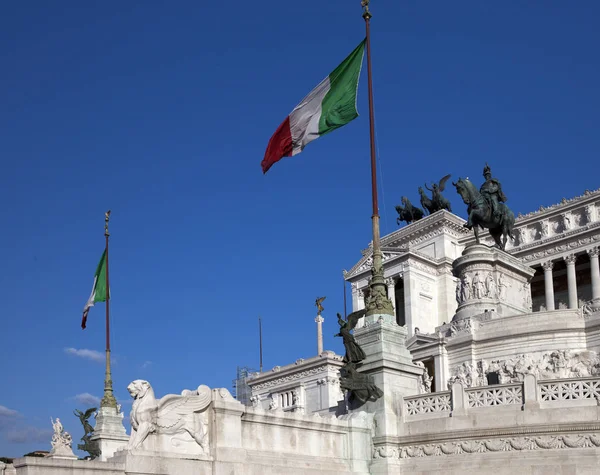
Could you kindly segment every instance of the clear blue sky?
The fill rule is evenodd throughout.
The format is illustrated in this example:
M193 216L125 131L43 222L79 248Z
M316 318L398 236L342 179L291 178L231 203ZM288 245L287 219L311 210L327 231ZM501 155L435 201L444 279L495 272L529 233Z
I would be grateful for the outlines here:
M301 155L278 163L263 177L259 166L270 135L293 107L355 47L365 34L359 0L230 2L155 1L105 2L7 2L0 13L0 139L2 218L1 326L0 455L19 456L33 449L50 449L50 416L59 417L76 440L83 434L72 409L90 407L81 395L102 396L103 364L93 359L104 349L104 308L101 304L91 310L87 331L80 330L81 311L90 291L95 267L103 249L103 213L112 208L111 272L115 390L128 414L126 385L135 378L149 379L159 396L204 384L229 388L237 365L258 366L257 316L263 316L265 368L287 364L316 353L314 298L325 294L325 347L342 352L334 312L343 311L342 268L351 268L369 242L371 209L366 78L363 70L359 94L359 119L308 146ZM447 174L470 177L478 184L485 161L501 181L515 215L599 187L600 46L600 3L593 1L422 2L373 0L372 32L376 126L382 170L380 192L383 233L396 230L394 206L403 194L417 202L417 186ZM466 213L452 186L446 193L460 216Z

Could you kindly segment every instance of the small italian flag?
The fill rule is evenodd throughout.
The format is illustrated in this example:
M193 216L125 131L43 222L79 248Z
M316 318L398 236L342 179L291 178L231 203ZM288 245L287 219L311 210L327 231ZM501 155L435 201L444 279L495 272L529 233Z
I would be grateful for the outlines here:
M89 310L96 302L105 302L107 296L106 287L106 250L105 248L95 273L93 286L91 294L84 308L82 321L81 325L82 329L86 329L86 323Z
M261 163L263 173L267 172L271 166L282 158L296 155L300 153L308 143L350 122L358 116L356 103L358 84L364 55L365 41L364 39L346 59L300 102L277 129L269 141L264 158Z

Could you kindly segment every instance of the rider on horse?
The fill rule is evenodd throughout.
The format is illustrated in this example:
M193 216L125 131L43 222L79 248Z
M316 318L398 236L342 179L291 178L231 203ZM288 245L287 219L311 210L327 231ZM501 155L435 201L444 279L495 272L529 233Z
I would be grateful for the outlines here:
M507 198L502 191L500 182L496 179L492 177L491 170L487 163L483 171L483 175L486 180L484 184L480 187L480 192L484 197L488 203L492 212L490 217L495 221L501 219L502 215L500 208L499 202L506 202Z

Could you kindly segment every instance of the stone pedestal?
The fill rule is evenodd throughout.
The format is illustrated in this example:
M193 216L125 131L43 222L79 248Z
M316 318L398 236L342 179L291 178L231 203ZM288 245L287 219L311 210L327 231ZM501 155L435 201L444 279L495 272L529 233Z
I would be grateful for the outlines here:
M49 454L45 457L50 458L58 459L73 460L77 460L78 458L73 452L71 446L63 445L58 445L53 447Z
M423 371L420 367L413 364L411 355L406 346L407 329L396 324L392 315L372 315L365 318L365 326L355 330L355 339L366 354L366 358L357 370L362 373L371 376L374 383L383 391L384 396L376 401L367 403L357 409L369 413L375 413L377 435L398 435L399 405L402 396L418 394L418 380Z
M117 450L126 446L128 442L129 438L124 427L123 422L124 414L111 407L101 407L96 417L96 424L94 429L94 433L91 438L92 441L97 441L99 450L102 452L97 460L105 461L114 455Z
M466 247L461 256L453 262L453 274L460 279L460 286L457 295L459 305L453 321L464 319L487 312L494 312L498 316L518 315L530 312L529 300L530 290L529 283L535 272L531 267L522 264L520 260L499 249L480 244L474 244Z
M370 375L374 382L384 393L383 397L373 402L368 402L356 410L374 414L375 428L375 437L394 437L402 434L401 416L402 396L419 394L418 381L424 370L412 363L412 358L406 346L407 329L397 325L393 316L389 315L372 315L365 318L365 325L354 332L356 340L366 354L366 358L358 369L361 373ZM397 462L394 458L376 458L371 467L371 473L383 474L392 473L398 473ZM384 450L385 447L376 446L375 450Z

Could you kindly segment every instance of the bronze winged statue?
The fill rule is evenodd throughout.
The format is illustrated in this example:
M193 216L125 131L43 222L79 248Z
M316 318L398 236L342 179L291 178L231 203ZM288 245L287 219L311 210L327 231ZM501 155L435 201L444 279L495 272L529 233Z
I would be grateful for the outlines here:
M316 306L318 311L318 315L321 315L322 311L323 313L324 308L321 304L326 298L326 296L318 298L317 298L315 302L315 306Z
M339 312L337 315L340 328L340 332L334 336L338 337L342 337L345 350L344 362L359 363L367 357L364 352L356 342L352 333L350 333L355 327L359 319L366 314L366 309L362 309L348 315L348 321L343 320Z
M340 370L340 387L344 390L348 392L348 400L355 408L369 401L374 401L383 396L383 392L374 384L370 376L361 373L356 369L362 364L361 362L366 359L366 355L355 339L352 333L359 319L366 315L366 309L362 309L349 314L347 320L343 320L340 314L337 314L340 327L340 332L334 336L342 336L345 349L345 354L343 360L345 364Z
M438 183L432 183L432 188L429 188L425 183L425 188L432 192L432 196L428 204L430 206L425 206L424 202L427 197L420 187L419 191L421 198L421 203L431 214L440 210L445 209L452 213L451 205L448 199L441 194L445 189L446 183L452 175L448 174L441 179Z
M92 441L91 439L94 429L88 421L91 416L95 413L97 409L95 406L86 410L85 413L79 410L74 410L74 415L78 417L84 429L84 435L81 439L84 444L78 444L77 448L82 451L88 452L89 456L85 457L91 460L100 456L100 452L97 441Z

